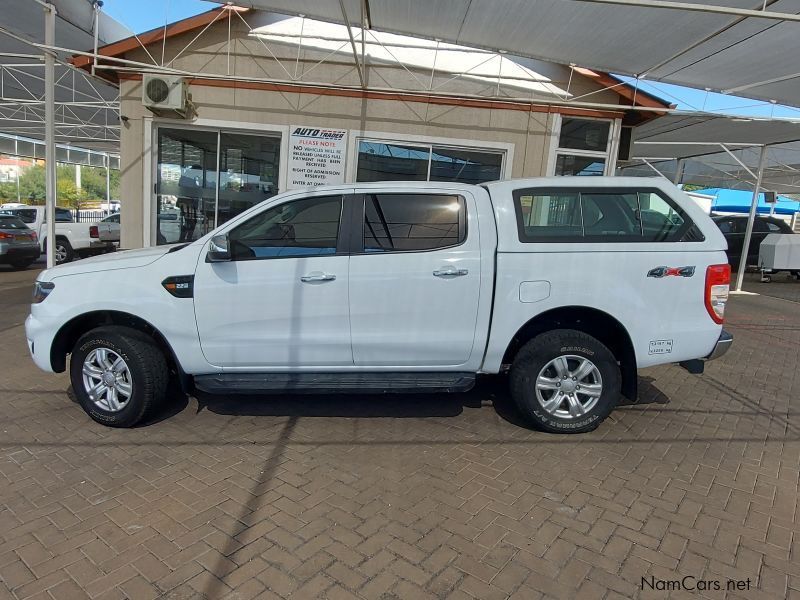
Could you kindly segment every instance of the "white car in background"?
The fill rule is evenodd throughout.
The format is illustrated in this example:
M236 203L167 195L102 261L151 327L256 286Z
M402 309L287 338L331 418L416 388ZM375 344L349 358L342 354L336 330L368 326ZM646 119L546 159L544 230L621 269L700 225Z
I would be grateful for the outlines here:
M111 242L117 244L120 242L121 223L121 217L119 211L103 219L96 224L97 230L97 236L100 241L105 242Z

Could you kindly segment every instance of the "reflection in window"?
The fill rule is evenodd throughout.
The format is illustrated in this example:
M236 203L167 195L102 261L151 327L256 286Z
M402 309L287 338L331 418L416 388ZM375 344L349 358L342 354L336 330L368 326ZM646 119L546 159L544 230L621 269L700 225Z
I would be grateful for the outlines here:
M605 159L596 157L588 157L573 155L558 154L556 164L555 175L560 176L603 176L605 167Z
M461 196L423 194L371 194L365 196L364 219L364 252L417 251L448 247L461 243L465 236L465 202Z
M611 122L605 121L590 120L562 117L559 141L559 148L601 152L606 152Z
M219 202L217 213L217 225L221 224L258 203L277 194L280 145L280 138L223 132L220 136Z
M582 235L582 226L579 194L568 193L560 194L532 195L520 193L515 194L515 199L518 204L526 238L551 237L570 237Z
M581 193L582 215L585 236L642 236L642 229L638 217L638 203L636 193L632 192L627 194L609 193Z
M229 235L230 248L234 260L245 260L250 259L330 255L336 252L338 234L342 205L341 196L320 197L288 202L259 213L235 228Z
M193 241L234 216L277 193L280 138L276 137L190 129L158 128L158 165L156 178L157 208L157 240L159 244Z
M684 218L663 198L658 194L649 192L645 193L641 192L638 195L642 225L645 238L650 241L664 241L671 238L685 223Z
M396 144L361 140L358 145L357 182L400 180L425 181L445 181L471 183L476 184L501 179L503 154L499 152L469 150L436 145Z
M358 182L400 180L427 181L430 150L426 147L420 147L364 141L359 141L357 177Z
M512 193L520 225L519 230L520 240L524 242L551 241L596 242L621 240L643 242L680 241L701 241L705 238L688 219L669 201L656 192L618 191L598 192L558 191L551 193L541 193L545 190L521 189Z
M489 181L501 179L502 154L433 146L430 176L430 181L447 181L477 184Z
M157 240L159 244L193 241L213 229L216 203L216 185L217 133L208 131L158 128L158 160L156 188L157 200Z

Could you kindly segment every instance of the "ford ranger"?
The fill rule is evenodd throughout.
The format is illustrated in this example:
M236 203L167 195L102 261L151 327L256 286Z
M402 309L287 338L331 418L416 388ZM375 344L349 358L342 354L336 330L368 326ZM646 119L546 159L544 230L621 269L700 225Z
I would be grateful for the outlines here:
M314 393L457 392L471 389L478 374L508 373L510 393L529 424L552 432L583 432L596 428L623 396L635 401L638 368L675 362L698 374L706 361L724 354L733 339L722 327L730 277L724 237L708 216L682 192L662 178L561 177L500 181L479 186L441 182L391 182L348 185L287 192L260 203L195 242L120 252L46 270L39 275L25 332L34 362L44 371L68 371L79 402L92 419L109 426L129 427L148 417L163 402L170 377L177 378L187 392L196 389L212 393Z

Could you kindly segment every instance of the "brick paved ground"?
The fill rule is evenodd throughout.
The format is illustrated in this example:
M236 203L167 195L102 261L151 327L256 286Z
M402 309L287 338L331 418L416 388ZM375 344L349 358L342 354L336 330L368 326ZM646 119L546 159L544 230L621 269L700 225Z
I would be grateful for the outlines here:
M642 371L642 404L618 409L598 431L584 436L552 436L519 428L502 381L488 379L467 395L398 398L176 399L160 421L134 430L110 430L94 424L66 397L67 377L38 373L27 356L21 326L34 273L2 272L0 285L0 598L295 598L580 598L667 597L667 592L640 591L642 576L673 580L687 575L712 580L751 580L752 589L728 596L752 599L800 598L800 527L797 514L800 443L798 357L800 304L763 296L738 296L729 306L729 322L737 341L730 353L697 378L674 366ZM673 593L677 597L723 597L725 592Z

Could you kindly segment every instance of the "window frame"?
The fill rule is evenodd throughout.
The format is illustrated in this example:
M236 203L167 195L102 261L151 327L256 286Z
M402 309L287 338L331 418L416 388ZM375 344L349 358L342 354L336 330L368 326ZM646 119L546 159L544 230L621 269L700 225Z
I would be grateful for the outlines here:
M232 252L230 262L245 262L271 260L304 259L324 258L351 255L350 246L352 239L353 219L352 200L353 194L341 193L302 195L288 199L284 202L273 204L233 225L223 233L230 239L230 235L237 229L243 226L251 220L259 217L272 210L295 202L319 199L330 199L338 197L341 205L340 210L335 252L327 254L289 256L235 257Z
M514 161L514 154L515 144L506 142L499 142L484 140L449 138L430 136L372 131L353 131L349 137L346 161L345 181L351 182L355 185L369 183L367 182L357 182L359 147L361 141L385 144L395 144L407 146L414 146L429 150L428 167L425 181L429 181L433 147L492 153L501 155L500 175L498 180L505 180L511 177L511 172Z
M623 243L632 243L636 244L649 243L661 244L668 243L693 243L705 241L705 236L690 216L670 197L657 187L596 187L571 185L573 186L557 186L521 188L513 190L512 195L519 243L530 244L542 243L546 244L561 243L598 244ZM655 193L675 211L685 222L665 240L652 240L633 235L606 236L598 235L586 236L583 218L583 205L582 194L595 194L620 195L625 194L637 194L637 205L640 193ZM581 214L581 226L582 234L578 236L551 236L531 237L526 234L520 197L524 195L539 196L565 194L577 194L579 198L579 207ZM695 240L685 240L679 239L694 227L701 236Z
M565 176L555 174L559 155L601 159L604 161L604 168L600 176L613 176L616 166L615 156L619 145L621 118L607 118L556 114L551 140L547 172L551 176ZM562 148L560 143L562 123L564 118L586 121L597 121L609 123L609 133L605 151L597 151Z
M467 197L462 194L450 192L435 192L423 190L410 189L406 191L395 190L389 191L360 192L353 195L353 218L350 242L350 254L354 256L381 256L389 254L417 254L435 252L457 248L467 243L469 234L468 221L469 217ZM368 195L402 195L455 196L460 199L463 207L463 218L459 223L459 243L428 249L414 250L392 250L381 252L367 252L364 245L366 222L366 200Z

